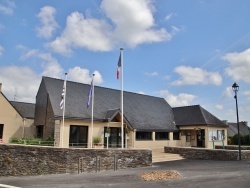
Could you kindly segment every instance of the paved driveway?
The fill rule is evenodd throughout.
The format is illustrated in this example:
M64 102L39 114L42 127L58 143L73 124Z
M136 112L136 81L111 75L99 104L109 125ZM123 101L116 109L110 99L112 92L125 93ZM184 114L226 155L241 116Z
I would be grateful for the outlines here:
M233 187L242 188L250 188L250 161L221 161L199 160L191 160L183 159L185 160L170 161L158 163L154 163L152 167L111 171L106 171L95 173L70 174L56 175L50 175L27 177L14 177L0 178L0 184L6 184L14 186L23 187L45 188L49 187L56 188L81 188L113 187L132 188L161 188L166 187L181 188L185 187L186 188L229 188ZM171 180L143 181L139 176L140 173L166 170L174 170L179 172L183 176L179 179Z

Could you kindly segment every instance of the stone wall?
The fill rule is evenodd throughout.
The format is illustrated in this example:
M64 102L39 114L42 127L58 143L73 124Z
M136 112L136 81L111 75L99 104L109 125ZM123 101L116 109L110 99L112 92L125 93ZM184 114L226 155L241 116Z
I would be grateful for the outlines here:
M223 147L226 149L227 150L238 150L239 149L238 145L228 145ZM249 150L250 152L250 146L242 146L241 144L241 150ZM221 146L215 146L215 149L222 149L224 148Z
M215 149L195 148L174 147L164 147L164 151L165 153L169 153L180 154L183 158L192 159L215 160L238 160L238 151L234 150ZM241 152L242 161L243 160L249 160L250 162L250 151L245 150Z
M31 175L54 174L72 173L85 172L91 172L107 170L121 169L128 168L146 167L152 165L152 154L151 150L141 149L82 149L64 148L42 147L29 146L11 145L5 145L1 144L0 147L0 176L16 176ZM79 159L83 159L80 162L80 169L79 166Z

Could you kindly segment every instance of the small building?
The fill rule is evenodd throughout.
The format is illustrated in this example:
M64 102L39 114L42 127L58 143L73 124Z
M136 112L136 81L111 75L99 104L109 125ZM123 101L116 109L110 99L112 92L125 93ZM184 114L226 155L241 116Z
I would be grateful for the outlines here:
M181 146L202 147L208 148L212 148L216 145L228 145L226 140L227 136L227 125L212 114L199 105L190 106L180 107L173 108L174 118L175 116L175 122L176 126L180 129L181 133Z
M232 137L236 134L238 134L238 127L237 123L231 122L227 122L228 126L228 137ZM250 134L250 127L248 126L248 122L246 121L243 121L239 122L239 132L244 135L246 135Z
M95 86L94 93L94 109L93 118L94 122L92 128L91 121L91 107L87 108L88 94L90 85L68 81L66 89L65 110L64 122L63 119L63 111L60 107L61 96L64 81L57 79L47 77L43 77L36 97L35 118L35 125L37 128L37 136L46 139L47 137L54 136L56 146L61 147L91 147L91 142L93 137L101 138L100 145L105 148L110 147L121 147L121 126L121 114L120 105L121 91L97 86ZM216 141L220 145L219 141L222 137L227 135L226 125L217 118L198 105L193 107L182 107L187 110L192 118L176 108L172 109L165 99L141 94L123 91L124 101L123 105L124 109L123 117L124 121L124 136L124 148L153 148L167 146L196 146L212 148L212 139Z
M35 104L18 102L10 102L1 91L2 87L2 84L0 84L0 136L1 142L5 143L9 143L10 138L14 138L33 137L35 132L34 129L34 114Z

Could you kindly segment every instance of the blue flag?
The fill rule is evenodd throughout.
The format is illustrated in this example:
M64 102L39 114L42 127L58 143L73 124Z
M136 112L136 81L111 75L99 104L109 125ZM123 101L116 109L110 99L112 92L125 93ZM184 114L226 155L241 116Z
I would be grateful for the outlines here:
M91 101L92 95L93 83L93 79L92 79L89 91L88 95L88 99L87 108L89 107Z

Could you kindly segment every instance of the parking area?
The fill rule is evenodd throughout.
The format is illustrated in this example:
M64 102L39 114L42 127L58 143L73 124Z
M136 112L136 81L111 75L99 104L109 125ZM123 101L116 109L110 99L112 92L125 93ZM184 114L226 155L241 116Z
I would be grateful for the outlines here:
M152 167L129 169L123 169L116 171L104 171L96 173L69 174L51 175L20 177L4 177L0 178L0 184L3 184L25 188L26 187L44 188L51 187L58 188L56 187L65 188L85 188L108 187L136 188L142 187L147 188L158 187L156 188L167 187L189 187L196 188L194 187L211 188L227 188L234 187L247 188L250 184L250 161L223 161L201 160L192 160L182 159L184 160L179 160L155 163L154 162ZM179 172L182 178L167 180L145 181L140 178L140 174L147 172L158 171L165 171L168 170L173 170Z

